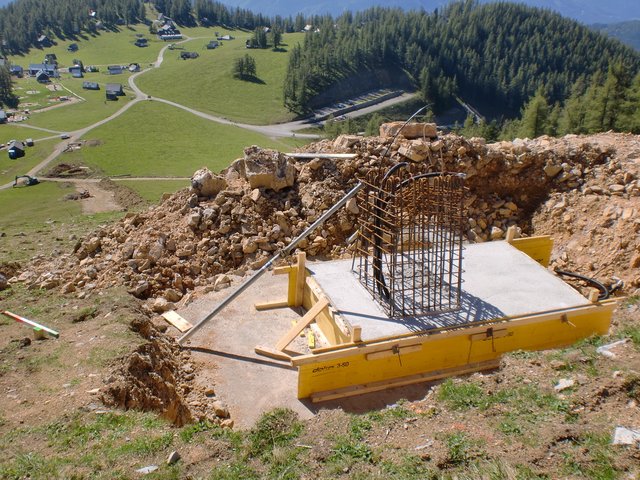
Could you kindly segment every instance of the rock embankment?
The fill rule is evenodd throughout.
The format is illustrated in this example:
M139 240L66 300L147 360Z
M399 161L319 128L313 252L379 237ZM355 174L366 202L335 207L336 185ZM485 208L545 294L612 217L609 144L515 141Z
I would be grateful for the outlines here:
M36 287L61 289L65 293L84 296L107 286L125 284L137 298L147 299L149 309L159 312L172 308L195 291L224 288L230 281L228 275L259 268L276 252L301 233L372 168L385 168L400 161L427 162L434 171L465 172L468 194L465 203L467 222L466 237L473 242L502 239L508 227L515 224L522 235L551 234L559 241L554 264L593 275L618 276L634 287L640 286L637 268L640 264L638 206L640 195L638 136L609 134L594 137L569 136L557 139L546 137L488 144L481 138L466 139L453 134L434 137L432 127L419 126L394 139L389 135L376 137L342 136L334 141L324 140L305 147L305 153L353 153L355 159L295 159L274 151L249 146L242 157L218 174L203 168L193 175L191 188L166 196L159 205L141 213L129 213L120 221L102 228L78 242L74 251L53 260L38 262L12 281L24 281ZM348 252L344 240L354 232L358 209L344 208L299 246L310 256L340 256Z

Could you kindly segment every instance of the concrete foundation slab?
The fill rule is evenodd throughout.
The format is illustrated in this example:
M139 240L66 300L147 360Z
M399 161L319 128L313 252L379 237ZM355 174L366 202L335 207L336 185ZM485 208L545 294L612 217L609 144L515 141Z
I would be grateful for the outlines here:
M361 285L357 277L351 270L352 260L345 260L309 263L307 267L344 320L352 326L358 325L362 327L362 340L369 340L450 326L465 325L505 317L512 317L589 304L588 300L539 263L506 242L488 242L479 244L466 245L463 260L463 280L461 298L461 308L457 311L410 318L389 318L380 304L374 301L371 294Z

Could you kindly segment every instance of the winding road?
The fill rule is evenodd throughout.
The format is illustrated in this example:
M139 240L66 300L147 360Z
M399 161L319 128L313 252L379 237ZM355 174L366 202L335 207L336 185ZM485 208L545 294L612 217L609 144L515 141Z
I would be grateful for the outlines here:
M154 101L163 103L186 111L201 118L218 123L237 127L265 135L272 138L293 137L307 139L315 139L322 137L318 135L297 133L294 131L308 126L308 122L304 120L278 124L260 126L235 122L225 118L208 114L175 102L146 94L136 85L135 80L140 76L153 69L158 68L163 64L165 52L169 47L169 44L161 49L156 60L153 65L131 75L128 80L128 85L135 94L135 98L111 115L91 125L68 133L69 137L55 146L53 151L42 161L28 171L26 175L35 176L63 153L66 149L69 143L75 142L92 130L114 120L127 111L134 105L142 101ZM57 138L62 132L21 124L15 124L19 126L57 134L39 140L46 140ZM176 44L179 44L205 37L187 37ZM14 182L0 185L0 190L11 188ZM385 106L389 102L382 102L378 108Z

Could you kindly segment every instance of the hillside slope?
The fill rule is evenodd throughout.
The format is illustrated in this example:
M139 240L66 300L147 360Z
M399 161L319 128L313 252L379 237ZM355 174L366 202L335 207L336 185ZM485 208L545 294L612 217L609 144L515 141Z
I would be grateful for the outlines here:
M615 38L639 51L640 49L640 20L633 20L629 21L610 24L595 24L590 27L613 38Z
M327 13L338 15L348 10L353 11L360 11L374 6L391 7L398 7L407 10L418 10L423 9L430 11L442 7L451 2L444 0L347 0L340 2L302 0L298 1L288 0L276 0L269 2L257 2L253 0L223 0L225 4L249 9L271 15L294 15L299 12L308 15ZM517 3L523 3L533 7L547 8L586 24L619 22L631 19L640 18L640 4L623 0L614 0L605 3L595 0L516 0ZM496 0L481 0L481 3L490 3Z

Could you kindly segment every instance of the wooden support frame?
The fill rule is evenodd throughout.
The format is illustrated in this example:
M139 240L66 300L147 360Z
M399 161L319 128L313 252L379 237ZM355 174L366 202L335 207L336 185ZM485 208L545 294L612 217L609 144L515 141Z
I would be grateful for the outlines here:
M276 345L276 350L282 351L314 320L321 311L329 305L329 302L325 297L317 303L290 329L285 336L280 339Z
M280 300L257 303L254 306L256 310L260 311L288 307L299 307L303 305L305 281L307 276L306 269L306 252L299 252L297 255L296 265L292 265L277 267L273 268L273 275L289 274L288 291L288 295L286 300Z

